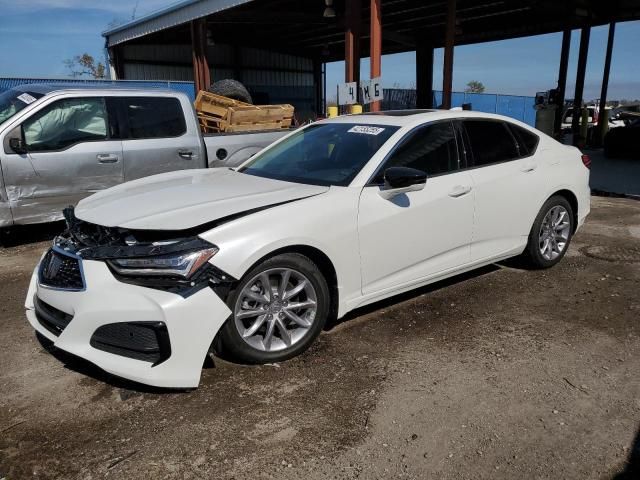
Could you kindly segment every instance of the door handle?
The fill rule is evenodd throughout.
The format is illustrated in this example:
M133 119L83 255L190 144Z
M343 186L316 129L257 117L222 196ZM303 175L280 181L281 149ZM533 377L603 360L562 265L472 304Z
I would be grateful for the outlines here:
M181 158L188 160L191 160L193 157L193 152L189 150L180 150L179 149L178 154Z
M471 186L457 185L449 192L449 196L455 198L460 197L470 192L471 192L472 188Z
M521 170L522 172L526 173L534 171L537 167L537 165L533 163L531 163L522 167Z
M111 154L98 154L96 157L99 163L105 164L116 163L118 162L119 158L117 155Z

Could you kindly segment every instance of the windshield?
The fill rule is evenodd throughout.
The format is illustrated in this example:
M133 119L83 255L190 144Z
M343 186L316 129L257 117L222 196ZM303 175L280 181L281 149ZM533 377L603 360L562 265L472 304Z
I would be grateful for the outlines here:
M0 94L0 125L20 111L43 96L43 94L34 92L27 92L11 89Z
M256 157L249 165L240 170L244 173L274 179L293 182L326 186L347 186L379 149L399 127L394 126L336 123L326 123L313 125L297 132L285 140Z

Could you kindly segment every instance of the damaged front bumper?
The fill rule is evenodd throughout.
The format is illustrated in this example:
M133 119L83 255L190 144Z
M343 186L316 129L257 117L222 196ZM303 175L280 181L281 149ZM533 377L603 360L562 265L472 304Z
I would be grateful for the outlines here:
M224 300L232 279L208 263L189 279L120 275L111 268L106 258L97 258L101 254L127 255L158 254L157 247L179 248L179 242L122 244L118 239L101 240L90 246L89 239L79 240L72 227L67 234L59 238L34 271L26 299L26 316L34 329L53 342L54 346L89 361L107 372L137 382L158 387L193 388L198 385L204 360L215 336L231 313ZM131 237L131 232L120 231L124 235ZM199 241L192 238L186 242Z

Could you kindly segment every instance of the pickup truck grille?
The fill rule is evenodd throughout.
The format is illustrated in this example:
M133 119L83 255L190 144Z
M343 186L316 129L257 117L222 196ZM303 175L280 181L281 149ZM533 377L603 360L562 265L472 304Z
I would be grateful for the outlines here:
M76 291L83 290L85 286L81 270L79 259L61 253L51 248L41 262L38 276L40 285L52 288Z

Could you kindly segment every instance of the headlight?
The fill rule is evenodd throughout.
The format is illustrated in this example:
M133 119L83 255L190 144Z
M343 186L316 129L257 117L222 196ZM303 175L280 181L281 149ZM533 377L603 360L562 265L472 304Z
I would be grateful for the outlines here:
M136 275L179 276L184 278L188 278L218 252L217 246L196 251L184 252L164 256L129 258L115 259L110 261L111 266L115 269L117 273L124 275Z

